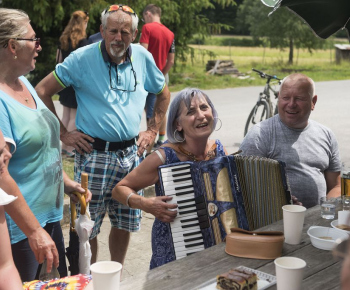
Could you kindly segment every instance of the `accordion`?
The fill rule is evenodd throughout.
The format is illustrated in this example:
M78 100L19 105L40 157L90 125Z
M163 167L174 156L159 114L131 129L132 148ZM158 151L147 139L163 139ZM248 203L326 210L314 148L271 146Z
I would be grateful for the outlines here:
M218 157L207 161L195 162L188 161L165 165L159 167L159 177L162 194L174 197L170 202L178 205L178 215L170 225L173 244L176 260L222 242L232 227L236 227L248 230L254 230L274 222L283 218L282 206L291 202L291 197L285 169L285 163L267 158L248 156L230 156Z

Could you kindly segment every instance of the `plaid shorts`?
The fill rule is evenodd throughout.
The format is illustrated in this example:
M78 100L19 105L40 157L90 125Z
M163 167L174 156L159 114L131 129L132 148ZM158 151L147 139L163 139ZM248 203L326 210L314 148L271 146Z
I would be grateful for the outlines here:
M99 234L101 225L103 221L104 217L107 211L112 226L130 232L137 232L140 228L142 213L140 209L131 209L115 200L111 196L112 191L116 184L128 174L133 169L139 165L141 158L137 156L137 146L133 145L123 150L113 151L100 151L94 150L90 153L80 154L76 151L75 160L75 181L81 183L81 172L87 172L89 177L88 187L92 194L92 198L89 204L91 219L95 222L90 239L94 238ZM137 193L143 196L143 189Z

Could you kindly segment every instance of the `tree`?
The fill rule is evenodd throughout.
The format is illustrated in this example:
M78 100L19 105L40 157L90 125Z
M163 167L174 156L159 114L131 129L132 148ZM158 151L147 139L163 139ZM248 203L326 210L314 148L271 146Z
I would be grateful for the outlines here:
M307 48L311 53L313 49L322 47L326 42L323 40L316 37L308 26L300 18L283 7L274 12L272 15L268 16L272 9L264 5L259 1L255 0L244 0L244 2L240 5L237 16L239 21L238 22L240 27L248 27L252 36L258 38L265 37L269 40L270 46L282 49L289 47L289 64L293 64L294 52L294 48Z
M99 31L101 11L112 4L115 4L115 0L110 0L106 1L100 0L38 0L34 1L22 0L3 0L1 6L3 7L20 9L25 11L29 16L33 27L37 34L41 39L43 50L39 55L36 69L31 74L31 80L34 85L54 69L56 51L59 37L70 18L71 13L77 10L83 10L89 12L90 18L87 33L92 34ZM228 25L210 22L201 12L205 9L215 9L214 3L221 6L223 8L235 4L235 0L192 0L188 1L180 0L127 0L122 3L133 8L141 20L142 18L142 11L146 5L152 3L162 7L162 22L174 32L176 45L176 59L182 60L186 60L186 55L189 50L188 42L194 34L198 34L204 37L209 35L212 28L224 27L228 29ZM139 32L143 24L140 20L139 25Z

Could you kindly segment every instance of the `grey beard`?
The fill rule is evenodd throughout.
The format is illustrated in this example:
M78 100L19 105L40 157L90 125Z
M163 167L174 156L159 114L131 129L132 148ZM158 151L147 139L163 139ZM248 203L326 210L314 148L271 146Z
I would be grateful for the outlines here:
M126 51L126 49L124 49L119 53L117 53L114 49L113 51L112 44L110 44L110 53L111 53L113 57L119 57L119 58L124 56L124 55Z

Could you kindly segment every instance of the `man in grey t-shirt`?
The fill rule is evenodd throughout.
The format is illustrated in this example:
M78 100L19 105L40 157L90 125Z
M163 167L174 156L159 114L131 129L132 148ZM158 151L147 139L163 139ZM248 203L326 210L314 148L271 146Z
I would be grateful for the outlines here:
M339 155L338 144L332 131L326 127L316 122L309 119L311 112L314 108L317 100L317 95L315 95L315 86L313 80L302 74L292 74L285 79L281 86L278 101L278 108L279 114L269 119L257 124L248 132L241 145L242 155L246 155L261 156L286 162L286 169L291 189L291 193L307 208L317 205L321 196L340 196L340 176L341 164Z

